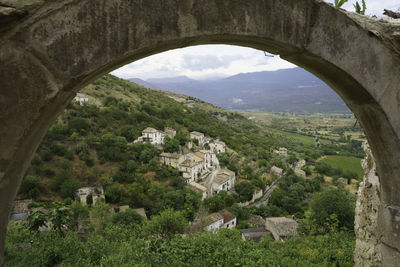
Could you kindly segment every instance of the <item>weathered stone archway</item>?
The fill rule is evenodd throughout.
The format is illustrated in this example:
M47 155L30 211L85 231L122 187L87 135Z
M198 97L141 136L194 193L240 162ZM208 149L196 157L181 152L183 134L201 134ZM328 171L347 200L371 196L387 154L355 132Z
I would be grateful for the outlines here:
M162 0L62 0L58 1L42 0L0 0L0 109L0 253L4 254L4 237L10 205L33 154L50 124L72 98L78 90L101 75L127 63L169 49L200 44L231 44L251 47L271 52L310 71L326 82L341 96L356 115L364 128L376 160L381 187L378 234L380 238L379 247L384 265L388 266L400 259L400 156L400 25L381 22L338 10L319 0ZM0 265L5 258L1 256Z

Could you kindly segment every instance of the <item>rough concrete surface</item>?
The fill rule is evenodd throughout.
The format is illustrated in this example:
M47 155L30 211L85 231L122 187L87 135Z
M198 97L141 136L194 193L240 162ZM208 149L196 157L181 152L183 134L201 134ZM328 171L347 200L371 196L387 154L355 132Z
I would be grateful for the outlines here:
M363 126L376 161L376 171L380 179L380 200L377 232L381 237L378 241L382 256L382 265L389 266L398 258L400 249L398 220L400 207L400 58L400 23L382 21L340 10L319 0L154 0L0 0L0 203L0 262L4 261L4 242L8 213L22 178L35 150L51 123L73 97L78 90L100 76L118 67L147 56L171 49L201 44L228 44L246 46L278 54L283 58L308 70L329 84L345 101Z

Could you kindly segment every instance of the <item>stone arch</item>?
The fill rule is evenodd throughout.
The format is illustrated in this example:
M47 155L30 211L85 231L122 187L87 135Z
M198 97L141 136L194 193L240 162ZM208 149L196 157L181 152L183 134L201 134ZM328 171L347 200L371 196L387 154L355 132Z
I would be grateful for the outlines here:
M72 98L78 90L101 75L125 64L147 56L171 49L201 44L230 44L250 47L281 55L281 57L310 71L330 85L344 100L362 124L373 152L381 184L378 230L383 265L389 265L400 256L399 228L400 200L400 156L400 89L400 40L399 36L400 24L382 22L337 9L319 0L223 0L219 1L207 0L62 0L58 1L42 0L15 1L15 6L0 6L2 13L0 31L0 150L0 252L4 254L4 242L7 219L11 203L34 152L50 124Z

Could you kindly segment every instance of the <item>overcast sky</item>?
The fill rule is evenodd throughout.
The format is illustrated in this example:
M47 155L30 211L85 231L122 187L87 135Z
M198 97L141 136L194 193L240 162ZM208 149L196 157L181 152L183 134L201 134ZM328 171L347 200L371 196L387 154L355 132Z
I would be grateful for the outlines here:
M282 69L295 67L295 65L281 59L277 56L273 57L265 57L264 52L257 50L243 47L224 45L202 45L172 50L145 58L124 66L111 73L122 78L139 78L143 79L182 76L187 76L196 79L205 79L230 76L240 73ZM367 6L367 15L374 15L381 16L384 8L388 9L397 10L400 8L400 0L366 0ZM354 9L353 4L357 0L350 0L342 7L353 12Z

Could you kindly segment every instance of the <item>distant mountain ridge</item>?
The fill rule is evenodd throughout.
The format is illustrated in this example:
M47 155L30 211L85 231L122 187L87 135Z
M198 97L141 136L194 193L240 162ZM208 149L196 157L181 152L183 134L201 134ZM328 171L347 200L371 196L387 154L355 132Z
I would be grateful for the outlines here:
M201 81L182 76L167 78L152 78L145 81L136 78L128 79L145 87L169 91L194 97L221 107L225 109L242 110L257 110L271 112L315 113L328 112L348 112L349 110L343 101L332 89L319 79L310 73L300 68L294 68L275 71L268 71L248 73L243 73L221 79Z

